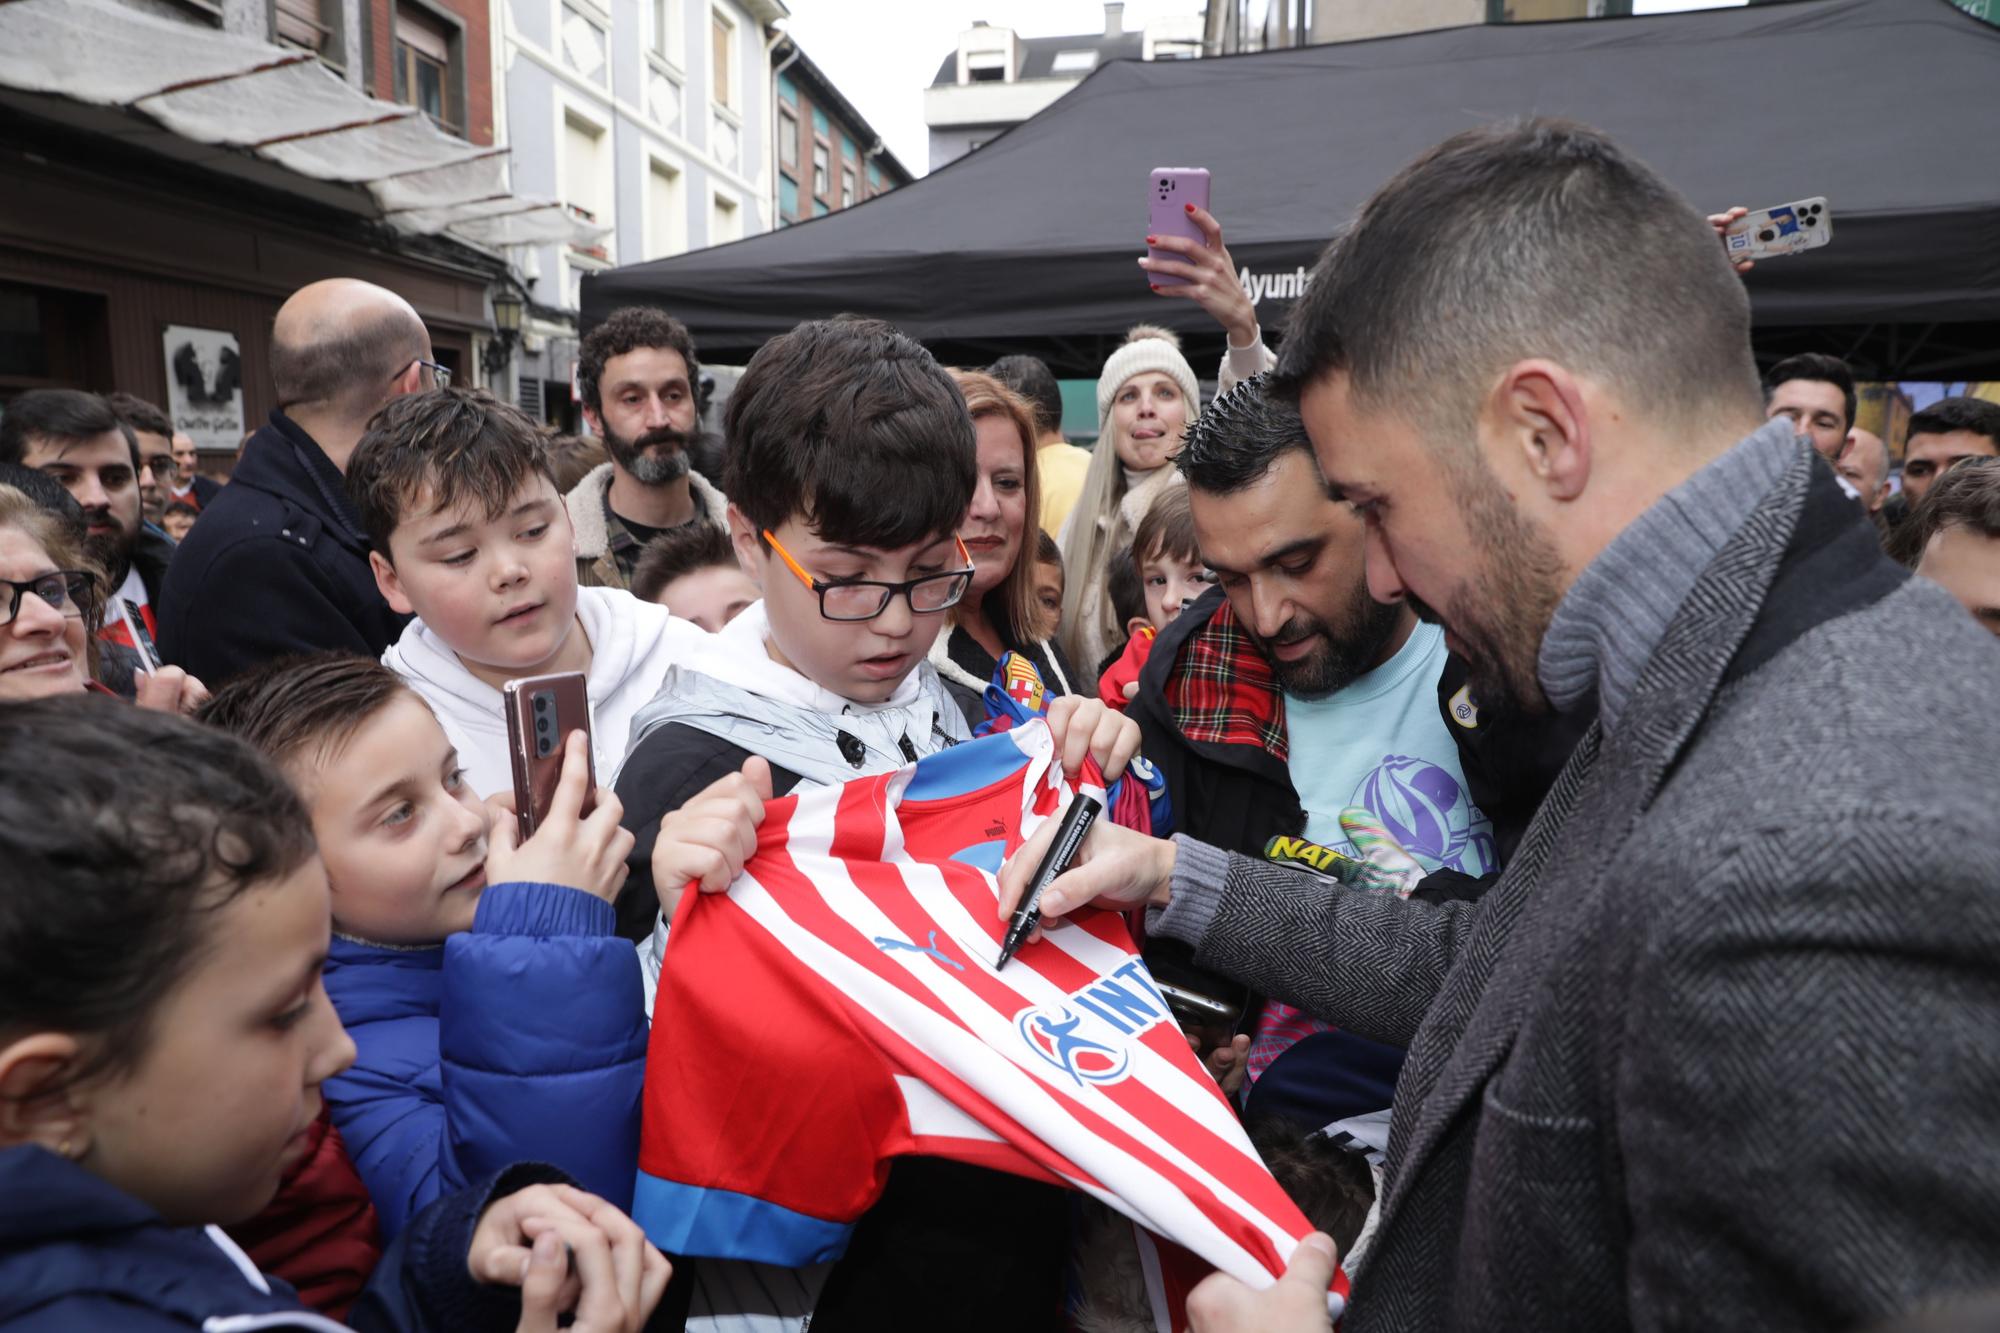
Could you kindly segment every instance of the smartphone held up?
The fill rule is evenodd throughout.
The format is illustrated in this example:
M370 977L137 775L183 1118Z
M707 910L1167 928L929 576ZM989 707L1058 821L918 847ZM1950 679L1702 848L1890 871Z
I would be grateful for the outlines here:
M1753 211L1728 224L1723 234L1725 251L1732 262L1756 261L1798 253L1829 244L1832 238L1832 213L1824 197L1815 197L1792 203Z
M1188 212L1189 204L1207 211L1210 207L1210 172L1202 168L1159 168L1150 173L1148 236L1177 236L1203 246L1207 244L1206 236ZM1163 273L1148 275L1148 282L1155 287L1186 285L1187 279ZM1149 257L1155 260L1177 261L1184 257L1171 251L1149 246Z
M546 818L561 777L568 735L581 730L585 736L584 755L592 765L581 815L593 809L596 784L591 753L591 726L587 691L583 673L569 672L511 680L502 687L503 709L507 725L516 814L521 839L525 842Z

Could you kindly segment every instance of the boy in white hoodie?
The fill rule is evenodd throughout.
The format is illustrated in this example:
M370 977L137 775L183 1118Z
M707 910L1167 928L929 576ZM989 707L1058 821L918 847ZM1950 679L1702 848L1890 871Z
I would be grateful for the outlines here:
M509 679L563 671L583 671L590 700L596 780L610 787L623 764L634 714L655 695L670 666L706 636L696 627L619 589L578 588L571 525L536 430L523 413L481 391L445 389L401 397L377 415L350 460L345 480L373 548L370 558L379 589L394 609L418 616L382 658L430 707L457 750L474 794L482 798L510 790L511 779L500 687Z
M694 879L720 890L740 866L764 796L893 770L967 737L965 720L925 657L971 579L970 556L955 534L972 500L976 473L974 431L960 390L924 349L879 321L843 319L803 324L759 349L730 397L725 424L729 530L740 563L764 596L681 660L656 699L635 718L633 751L616 786L636 842L620 907L621 926L639 932ZM844 1260L799 1271L703 1260L693 1262L695 1330L734 1325L733 1316L762 1316L761 1328L798 1328L808 1314L829 1327L932 1327L939 1309L978 1310L978 1327L1044 1327L1060 1311L1068 1210L1061 1190L948 1161L906 1157L892 1166L885 1198L860 1221ZM1137 748L1137 726L1092 700L1065 707L1051 724L1072 763L1088 750L1112 776Z

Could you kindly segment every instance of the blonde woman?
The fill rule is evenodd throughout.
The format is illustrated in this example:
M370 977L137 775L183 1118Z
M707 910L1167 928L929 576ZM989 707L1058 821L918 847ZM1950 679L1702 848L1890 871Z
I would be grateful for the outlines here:
M1152 325L1137 325L1107 361L1096 387L1100 432L1079 498L1060 535L1066 579L1062 632L1071 661L1090 672L1122 646L1123 638L1106 589L1110 563L1130 546L1136 527L1159 492L1181 480L1169 461L1180 448L1185 429L1199 407L1199 385L1172 334Z
M974 425L977 451L977 485L960 532L976 571L965 595L950 613L950 631L936 640L929 657L971 726L987 719L983 694L1002 655L1013 650L1033 661L1050 696L1078 693L1075 675L1059 647L1043 638L1036 628L1042 616L1035 595L1035 562L1040 502L1034 417L1027 402L990 374L954 369L951 374L964 397Z

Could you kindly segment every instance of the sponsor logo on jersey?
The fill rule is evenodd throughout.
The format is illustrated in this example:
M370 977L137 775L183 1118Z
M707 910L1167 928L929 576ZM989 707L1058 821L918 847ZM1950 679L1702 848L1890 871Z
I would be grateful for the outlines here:
M1171 1012L1141 960L1133 959L1111 974L1071 993L1067 1003L1028 1008L1016 1016L1017 1033L1037 1057L1071 1077L1077 1084L1114 1082L1126 1076L1130 1066L1129 1041L1167 1020Z

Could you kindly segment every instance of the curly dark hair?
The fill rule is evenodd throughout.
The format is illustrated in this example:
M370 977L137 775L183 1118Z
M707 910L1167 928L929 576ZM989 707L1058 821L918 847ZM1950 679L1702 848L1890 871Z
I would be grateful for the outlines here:
M0 706L0 863L7 868L8 888L0 897L0 1035L49 1030L89 1036L94 1048L71 1082L130 1068L144 1055L156 1011L204 955L213 913L241 895L292 874L316 851L310 820L298 796L271 763L243 741L185 719L88 694Z
M663 348L679 352L686 366L690 393L695 391L700 379L700 368L692 336L681 322L655 307L631 306L615 311L581 339L577 375L581 404L595 414L602 411L600 381L609 359L643 348Z

